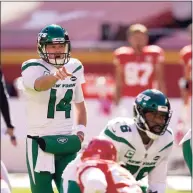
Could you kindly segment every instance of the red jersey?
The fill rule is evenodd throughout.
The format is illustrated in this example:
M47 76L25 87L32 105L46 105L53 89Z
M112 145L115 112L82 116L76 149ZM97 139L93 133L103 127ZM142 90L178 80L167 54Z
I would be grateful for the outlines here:
M98 168L104 173L106 179L107 185L106 189L106 193L118 193L122 192L126 193L132 190L132 192L138 193L142 193L142 192L136 181L132 175L125 169L121 167L121 166L114 162L103 160L89 160L82 162L81 166L80 164L77 171L78 177L78 183L80 187L82 193L84 193L84 187L82 182L81 177L84 173L86 171L89 169Z
M189 76L188 74L190 81L191 79L192 81L192 74L191 76L192 68L192 49L191 45L188 45L181 49L180 53L181 61L182 59L182 64L188 68L188 70ZM190 86L190 88L191 88L192 88L192 84ZM190 89L190 93L192 93L191 90L191 89ZM191 83L193 82L191 81Z
M121 47L115 50L114 55L115 57L119 62L123 69L123 79L122 96L130 96L134 97L144 90L148 89L152 89L155 79L155 66L160 64L160 63L164 61L164 56L163 51L160 47L153 45L149 45L151 46L146 46L144 47L141 55L137 55L132 47Z

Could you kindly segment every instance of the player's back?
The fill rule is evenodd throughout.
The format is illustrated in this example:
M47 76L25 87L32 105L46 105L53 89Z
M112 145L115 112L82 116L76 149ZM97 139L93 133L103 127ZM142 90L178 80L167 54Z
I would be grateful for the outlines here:
M73 76L65 78L65 80L58 80L52 88L45 91L38 92L34 88L30 88L28 81L33 86L36 79L44 75L48 75L54 73L57 69L52 65L46 62L41 59L32 59L27 61L22 64L22 76L24 87L24 94L26 98L28 130L28 134L32 135L55 134L61 133L66 134L70 133L73 124L72 115L72 106L71 104L74 99L74 92L76 87L79 82L82 75L82 65L79 61L75 59L71 59L65 66L67 72L73 73ZM25 86L26 83L29 86Z
M106 179L107 185L106 189L106 193L131 193L129 192L137 193L141 193L141 190L133 176L126 170L116 163L111 161L101 160L86 160L88 161L83 161L79 166L77 170L78 179L82 192L84 192L84 188L82 183L81 180L81 175L87 170L91 168L97 168L101 170L104 174Z
M114 55L114 56L119 62L122 67L123 71L123 81L124 83L121 91L123 96L130 96L134 97L142 91L153 87L154 82L155 78L155 65L159 63L163 60L163 52L161 48L157 46L152 45L150 46L145 46L143 49L142 53L139 55L136 54L133 48L129 47L121 47L115 50Z

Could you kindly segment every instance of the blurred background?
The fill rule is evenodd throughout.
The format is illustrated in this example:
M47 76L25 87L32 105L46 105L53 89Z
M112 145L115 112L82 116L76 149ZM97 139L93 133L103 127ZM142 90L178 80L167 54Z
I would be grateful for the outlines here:
M120 46L129 46L126 37L126 30L131 24L138 23L144 24L149 30L149 44L154 44L163 48L165 52L164 71L168 97L170 98L173 110L173 116L170 125L175 133L182 106L182 101L178 84L179 79L183 76L183 67L180 63L179 51L185 46L191 44L191 39L187 28L192 22L192 1L166 2L40 2L1 2L1 65L5 78L7 88L10 95L9 101L10 105L12 122L15 126L15 130L18 141L16 148L12 146L7 136L2 133L5 126L3 119L1 122L2 137L1 157L11 175L11 182L15 189L24 188L26 192L29 192L29 183L25 173L27 172L25 161L25 143L26 129L24 101L20 92L16 86L17 78L21 76L21 64L26 60L39 57L36 51L36 43L37 35L42 28L49 24L55 23L61 25L68 31L72 47L72 57L78 58L84 64L86 83L83 88L86 99L88 111L88 133L90 137L98 134L112 116L113 112L104 108L101 111L101 90L105 91L106 95L112 96L115 84L114 76L115 70L113 64L113 51ZM182 157L181 148L176 144L170 160L168 175L168 192L177 191L190 191L191 186L189 173ZM113 103L110 99L109 104Z

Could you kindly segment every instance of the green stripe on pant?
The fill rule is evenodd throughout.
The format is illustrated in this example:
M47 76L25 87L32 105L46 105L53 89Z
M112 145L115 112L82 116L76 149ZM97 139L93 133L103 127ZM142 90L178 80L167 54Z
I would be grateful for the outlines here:
M191 145L191 139L190 139L186 141L182 144L183 155L186 163L189 169L191 175L192 177L192 153L193 155Z

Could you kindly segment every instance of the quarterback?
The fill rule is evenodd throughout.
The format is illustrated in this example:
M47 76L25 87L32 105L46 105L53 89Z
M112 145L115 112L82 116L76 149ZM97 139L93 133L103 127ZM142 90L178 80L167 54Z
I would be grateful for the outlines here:
M163 70L164 54L163 49L158 46L154 45L148 45L148 30L144 25L140 24L135 24L130 26L128 30L127 36L127 40L130 46L123 46L115 50L113 54L114 56L113 62L115 67L115 93L114 97L115 107L119 109L115 110L120 113L116 113L122 116L124 111L127 116L132 116L131 109L125 109L125 105L126 106L130 105L128 98L132 99L137 96L140 92L150 88L156 88L165 93L166 93Z
M130 172L134 176L137 181L142 179L146 176L148 176L148 187L147 192L165 193L166 188L167 166L169 156L172 150L174 137L172 132L168 125L170 121L172 114L169 101L167 97L161 92L157 90L153 89L149 89L142 92L136 97L135 102L133 108L134 114L133 118L121 117L116 118L110 121L109 122L104 130L99 135L112 142L116 148L117 152L117 162L123 162L122 166ZM69 181L68 193L71 193L71 187L73 179L73 176L70 175L70 171L73 171L73 165L76 165L80 156L78 156L75 160L69 164L64 172L68 170L69 175L66 177ZM67 183L64 177L64 187L66 183Z
M26 158L32 193L40 193L44 192L49 193L53 193L52 181L53 179L59 192L61 191L62 173L67 164L76 157L76 153L80 150L82 142L84 138L84 132L86 125L86 109L81 84L84 83L84 68L79 60L70 57L71 45L67 31L58 25L53 24L43 28L38 35L37 44L37 48L40 59L32 59L25 61L22 65L22 78L24 89L24 93L26 100L27 127ZM74 113L76 113L76 124L74 127Z

